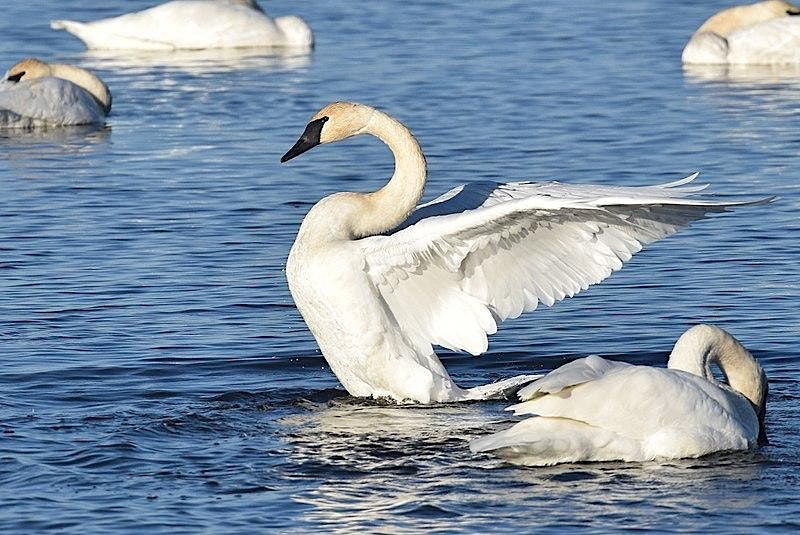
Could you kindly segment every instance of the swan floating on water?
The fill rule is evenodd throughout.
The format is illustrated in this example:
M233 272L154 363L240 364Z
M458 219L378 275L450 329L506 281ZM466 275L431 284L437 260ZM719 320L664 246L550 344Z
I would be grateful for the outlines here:
M308 25L297 16L286 16L273 19L266 15L255 0L174 0L141 11L87 23L65 20L51 21L51 28L70 32L84 42L89 49L117 50L162 50L259 47L288 47L309 50L313 47L313 35Z
M26 128L52 126L64 126L102 124L111 107L112 99L109 89L97 76L87 70L72 65L62 64L49 64L35 58L27 58L18 62L7 71L0 86L0 128Z
M433 344L477 355L487 350L487 335L495 333L499 322L536 308L539 301L549 306L606 278L645 245L671 234L709 213L750 202L729 203L691 197L704 187L687 185L697 174L669 184L647 187L623 187L525 182L501 184L485 181L460 186L417 208L426 180L426 161L416 140L405 126L381 111L357 103L335 102L325 107L313 117L299 140L281 159L283 163L321 143L330 143L361 134L372 134L388 145L395 158L395 173L384 187L372 193L337 193L321 199L305 216L287 260L286 274L293 299L336 376L351 395L427 403L482 399L505 393L532 379L525 376L471 389L457 387L435 354Z
M683 64L785 64L800 63L800 16L800 8L788 2L780 0L768 0L752 4L737 6L720 11L704 22L691 38L683 50L682 59Z
M764 422L768 388L766 375L752 355L729 333L712 325L698 325L686 331L675 344L666 369L615 362L592 356L568 363L520 390L518 394L523 402L508 408L518 415L533 415L509 429L471 441L470 447L473 452L493 452L516 464L541 466L569 462L598 461L638 461L698 457L715 452L750 449L767 441ZM716 380L711 370L712 364L717 364L727 379L727 385Z

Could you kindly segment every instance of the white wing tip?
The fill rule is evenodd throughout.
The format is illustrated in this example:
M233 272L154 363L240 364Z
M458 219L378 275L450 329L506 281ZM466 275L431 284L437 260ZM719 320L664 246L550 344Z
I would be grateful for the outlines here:
M695 171L695 172L691 174L684 178L674 181L662 184L657 185L656 187L663 188L671 188L681 186L690 183L696 179L699 175L699 171ZM703 190L704 189L709 186L707 184L702 186Z

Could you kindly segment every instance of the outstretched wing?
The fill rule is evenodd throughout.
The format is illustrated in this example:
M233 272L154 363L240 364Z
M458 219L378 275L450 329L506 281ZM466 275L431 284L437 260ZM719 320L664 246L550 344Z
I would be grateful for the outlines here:
M478 355L487 349L487 335L496 332L498 322L536 308L540 301L549 306L606 278L645 245L673 233L710 212L719 212L740 204L691 197L704 188L688 185L696 175L665 185L641 188L533 183L492 184L484 182L451 191L411 214L408 224L388 235L368 237L358 241L365 259L365 269L406 335L420 345L433 344Z

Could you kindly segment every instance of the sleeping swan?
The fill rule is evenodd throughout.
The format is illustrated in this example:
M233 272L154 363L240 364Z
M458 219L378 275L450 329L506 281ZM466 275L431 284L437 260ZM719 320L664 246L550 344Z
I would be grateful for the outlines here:
M526 377L468 390L456 386L435 354L433 344L477 355L487 350L487 335L496 332L498 323L536 308L539 301L549 306L606 278L646 244L671 234L695 220L735 205L691 196L704 188L687 185L695 176L669 184L647 187L623 187L523 182L501 184L483 181L456 187L435 200L417 207L426 181L426 161L414 136L404 125L379 110L359 104L338 101L325 107L311 119L300 139L281 159L283 163L322 143L330 143L361 134L372 134L388 145L395 158L394 174L384 187L372 193L336 193L321 200L306 214L288 257L286 272L292 297L336 376L351 395L425 403L480 399L502 394L531 379Z
M72 65L60 64L49 64L34 58L28 58L20 61L7 71L0 86L0 128L28 128L33 127L102 124L111 107L112 98L107 86L96 76L87 70Z
M721 11L710 18L695 32L683 50L682 59L683 64L777 64L800 63L800 16L800 9L792 4L782 0L768 0L752 4L734 7Z
M634 461L698 457L718 451L746 450L766 442L764 420L768 387L765 373L752 355L729 333L715 326L699 325L686 331L675 344L666 369L615 362L592 356L568 363L522 389L518 395L524 402L508 408L517 414L533 416L506 430L472 441L470 447L473 452L493 452L517 464L541 466L567 462L623 460ZM717 364L728 380L728 385L716 381L711 371L711 364Z
M280 17L273 19L266 15L254 0L174 0L142 11L86 23L64 20L51 21L51 28L66 30L82 40L89 49L118 50L160 50L261 47L288 47L309 50L313 47L313 38L311 30L303 20L295 16Z

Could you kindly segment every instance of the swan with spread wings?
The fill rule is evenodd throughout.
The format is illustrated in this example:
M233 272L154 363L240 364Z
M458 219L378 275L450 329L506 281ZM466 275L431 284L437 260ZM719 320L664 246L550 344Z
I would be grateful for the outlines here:
M460 186L419 207L426 179L426 160L415 138L404 125L379 110L357 103L337 102L327 105L312 118L299 140L281 159L283 163L320 144L368 133L381 139L395 155L395 173L384 187L372 193L337 193L321 199L304 218L287 260L286 273L293 299L336 376L351 395L427 403L482 399L503 395L533 378L523 376L469 389L457 387L433 350L434 345L478 355L488 349L487 335L495 333L500 322L536 308L539 302L549 306L605 279L645 245L669 235L710 213L751 202L724 202L694 196L704 187L689 184L696 175L668 184L646 187L622 187L524 182L502 184L479 182Z

